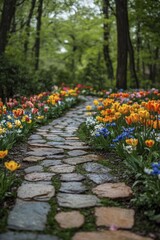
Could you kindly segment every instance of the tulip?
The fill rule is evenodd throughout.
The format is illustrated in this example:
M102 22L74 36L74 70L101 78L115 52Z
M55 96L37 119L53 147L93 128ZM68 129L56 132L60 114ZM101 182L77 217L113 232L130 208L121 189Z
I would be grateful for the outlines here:
M155 143L155 141L150 139L151 140L146 140L145 143L147 147L151 148Z
M4 163L6 168L11 171L14 171L18 169L19 167L20 169L20 164L19 164L16 162L12 160L8 162L6 162Z
M8 151L8 150L3 150L5 151L0 151L0 159L3 159L6 155L7 157Z

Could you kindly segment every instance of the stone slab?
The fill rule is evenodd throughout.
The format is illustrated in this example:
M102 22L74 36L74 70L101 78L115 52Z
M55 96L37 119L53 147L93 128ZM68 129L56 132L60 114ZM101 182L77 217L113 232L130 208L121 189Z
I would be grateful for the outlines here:
M43 171L43 167L39 165L35 165L35 166L28 167L24 169L24 172L27 173L38 172L42 172Z
M61 174L61 176L60 180L63 181L69 182L72 181L81 181L85 179L85 178L82 174L74 173L71 173L67 174Z
M45 159L45 157L31 156L33 155L26 157L22 160L24 161L29 162L37 162Z
M87 177L95 183L98 184L100 184L108 182L113 182L117 179L115 177L108 173L98 173L100 174L93 173L89 173L91 174L86 174Z
M68 158L63 160L63 162L67 163L68 164L75 165L91 161L97 161L101 158L100 157L94 154L88 154L88 155L76 157Z
M60 137L52 135L46 135L46 137L47 141L51 141L62 142L65 140L63 137Z
M45 160L41 162L41 165L45 167L54 166L63 164L62 163L62 161L60 160Z
M119 230L120 231L110 231L92 232L81 232L77 233L73 236L72 240L105 240L153 240L152 238L140 236L131 232L127 231L123 231Z
M65 229L72 228L77 228L81 227L84 223L84 216L78 211L73 211L69 212L62 212L58 213L55 217L56 221L59 223L60 227Z
M28 181L50 181L55 174L54 173L42 172L32 172L34 173L30 173L24 176L24 179Z
M96 223L97 226L106 226L110 227L113 226L117 228L131 229L133 227L134 223L134 217L135 213L133 209L127 209L115 207L100 207L95 209Z
M100 201L97 197L93 195L77 194L73 194L59 193L57 196L57 198L59 206L64 207L79 209L80 208L84 208L96 206L100 205Z
M76 146L78 145L73 146L64 144L63 145L55 144L54 146L57 148L62 148L66 150L76 150L81 149L79 150L84 149L86 150L91 148L88 147L90 146Z
M16 232L8 231L8 232L0 234L0 240L61 240L57 237L52 235L44 234L33 233L27 232Z
M71 150L73 151L68 151L68 155L71 156L75 157L78 156L86 155L88 153L86 151L80 150Z
M75 170L75 166L72 166L68 164L64 164L60 165L54 166L49 167L49 171L51 172L58 173L70 173L74 171Z
M29 183L27 184L22 184L18 189L17 197L24 200L32 200L43 201L47 201L52 197L54 196L55 192L55 190L53 186L51 185L41 184Z
M133 193L130 187L128 186L123 182L118 182L120 183L106 183L99 185L96 187L92 189L92 192L100 197L105 197L113 199L118 198L131 197Z
M38 134L33 134L27 139L32 140L38 140L42 139L42 136Z
M86 191L86 187L80 182L61 182L61 186L59 191L65 193L82 193Z
M50 205L48 203L44 202L31 202L21 201L17 201L16 204L13 209L10 213L8 219L8 228L18 230L33 230L31 231L37 230L42 231L45 229L45 225L47 221L47 215L50 209Z
M43 147L47 148L51 148L52 146L46 143L44 144L36 142L37 143L28 142L30 143L28 143L31 148L35 148L33 147L38 148L38 147L41 148L45 148Z
M31 149L32 151L27 152L27 155L38 156L42 157L45 156L54 155L64 153L64 150L63 149L51 148L33 148Z
M83 167L87 172L96 173L109 173L107 172L111 171L111 169L101 164L93 162L88 162L84 164Z

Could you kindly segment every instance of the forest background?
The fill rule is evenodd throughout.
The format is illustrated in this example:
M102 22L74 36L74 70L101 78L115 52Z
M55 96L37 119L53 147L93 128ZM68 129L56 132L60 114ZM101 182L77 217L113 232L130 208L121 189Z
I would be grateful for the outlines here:
M160 23L159 19L160 15L160 1L150 0L136 1L128 0L73 0L58 0L54 1L48 0L0 0L0 97L4 100L15 95L26 95L43 91L50 91L54 85L70 85L83 84L92 86L98 90L110 88L114 89L143 88L160 87L159 77L160 73L160 39L159 35Z

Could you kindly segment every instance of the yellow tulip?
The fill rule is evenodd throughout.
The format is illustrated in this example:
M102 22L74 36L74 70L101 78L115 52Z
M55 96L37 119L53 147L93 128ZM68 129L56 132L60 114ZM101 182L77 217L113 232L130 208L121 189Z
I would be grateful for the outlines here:
M3 159L6 155L7 157L8 151L8 150L3 150L5 151L0 151L0 159Z
M2 134L6 132L6 129L1 127L0 128L0 134Z
M16 162L12 160L8 162L6 162L4 163L6 168L11 171L14 171L18 169L19 167L20 169L20 164L19 164Z
M88 105L87 107L86 105L86 110L89 111L92 109L92 106Z
M133 147L137 146L138 142L138 139L132 138L128 139L126 139L126 142L127 144L132 146Z
M98 100L95 100L93 101L94 105L97 105L95 106L99 105L99 101Z
M12 129L13 126L11 122L7 122L7 125L8 129Z

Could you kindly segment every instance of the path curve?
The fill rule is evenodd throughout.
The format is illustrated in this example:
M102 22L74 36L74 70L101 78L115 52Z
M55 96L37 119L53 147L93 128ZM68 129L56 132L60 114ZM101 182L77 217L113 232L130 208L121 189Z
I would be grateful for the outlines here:
M25 175L23 183L18 189L16 202L8 217L8 232L0 234L0 240L58 240L62 239L83 240L152 240L150 238L139 236L130 231L134 224L134 210L115 207L105 207L101 202L101 198L106 198L115 199L121 197L123 198L132 196L132 190L123 183L117 182L114 176L110 173L110 169L104 166L100 163L101 157L93 153L87 145L76 137L76 132L80 124L85 121L87 116L85 110L87 105L92 105L93 98L88 96L86 102L70 110L63 116L40 128L28 138L28 149L26 155L23 160L24 164L29 162L31 166L24 168ZM47 216L52 214L52 209L50 204L53 200L56 204L56 210L52 216L61 231L65 232L69 229L74 229L74 234L70 237L61 237L45 233L48 228L47 220ZM85 213L89 208L93 216L95 228L95 231L81 231L88 221Z

